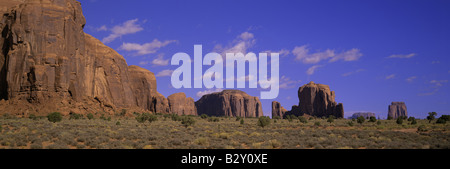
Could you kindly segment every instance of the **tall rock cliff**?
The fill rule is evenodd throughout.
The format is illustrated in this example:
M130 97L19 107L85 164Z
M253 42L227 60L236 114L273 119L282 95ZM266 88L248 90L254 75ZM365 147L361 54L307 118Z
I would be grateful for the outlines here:
M223 90L225 91L205 95L199 100L195 104L197 108L198 115L206 114L210 116L222 116L237 117L235 116L242 117L258 117L263 116L263 113L261 103L258 97L253 97L242 91L236 90Z
M273 101L272 104L272 118L275 117L277 117L284 118L285 114L288 111L283 107L280 105L282 104L276 101Z
M339 104L335 102L335 92L330 90L329 85L317 84L313 83L315 82L311 82L299 88L298 92L299 102L299 110L301 113L310 115L318 117L323 117L323 116L327 117L332 115L338 118L344 118L344 113L343 104L339 102Z
M394 119L396 119L400 117L408 117L407 108L405 103L403 102L392 102L390 106L389 104L388 111L388 118L391 117Z
M81 4L75 0L0 0L0 11L4 15L0 20L0 28L2 32L0 39L1 50L0 55L0 100L7 100L11 102L27 102L34 105L40 105L41 109L45 107L52 107L53 102L61 102L63 107L83 103L79 111L87 110L89 106L98 105L103 108L138 108L155 112L168 113L169 109L167 99L156 91L156 80L152 72L133 66L129 67L124 58L115 51L93 37L84 33L83 29L86 22L81 9Z

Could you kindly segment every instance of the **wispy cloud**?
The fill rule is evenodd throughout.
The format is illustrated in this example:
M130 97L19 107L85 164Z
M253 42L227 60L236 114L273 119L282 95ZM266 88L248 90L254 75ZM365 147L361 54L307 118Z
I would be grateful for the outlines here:
M221 56L226 56L226 53L240 53L247 54L248 49L252 47L253 47L256 42L256 41L253 34L249 32L243 32L243 33L236 37L236 38L231 44L226 47L222 47L220 44L215 46L214 51L223 55Z
M310 50L307 45L303 45L305 46L295 47L291 53L295 56L295 60L300 61L306 64L315 64L325 60L329 60L329 62L335 62L340 60L347 61L353 61L360 60L358 59L364 55L360 52L360 50L355 48L350 50L339 53L336 53L335 50L329 49L327 49L324 51L314 53L310 53Z
M156 53L159 49L173 43L178 42L175 40L167 40L162 42L157 39L154 39L152 42L143 44L131 43L123 43L119 48L119 50L123 50L131 52L136 52L135 55L139 55L137 56L143 55Z
M166 77L171 76L174 71L175 70L166 69L168 70L164 70L160 72L155 76L157 77Z
M309 75L313 75L318 68L323 67L322 65L315 65L311 67L307 70L306 74Z
M282 89L289 89L293 88L298 87L298 86L301 81L302 80L291 80L290 78L283 75L280 79L280 83L279 88Z
M111 33L110 35L102 39L103 43L108 43L112 42L116 39L123 36L123 35L132 34L139 32L143 30L144 30L140 24L138 23L138 19L132 19L134 20L129 20L123 23L124 24L117 25L110 29ZM106 29L106 25L105 27L101 28L101 30Z
M393 79L397 76L394 74L392 74L385 77L386 81L387 80Z
M105 26L107 25L102 25L101 27L97 28L96 27L96 31L99 31L97 32L102 31L106 31L109 29Z
M165 66L169 65L169 59L164 59L164 55L163 54L159 54L152 62L153 65L158 66Z
M388 58L397 58L408 59L413 57L417 55L416 53L412 53L410 54L397 54L389 56Z
M357 70L350 72L348 72L341 75L344 77L351 76L351 75L359 73L365 71L365 69L357 69Z
M430 84L430 88L428 88L432 91L424 93L420 93L417 95L422 96L428 96L436 94L438 91L439 93L440 88L446 84L447 82L448 84L448 80L432 80L428 83Z
M409 83L415 82L413 81L416 79L418 78L415 76L413 76L408 78L405 80Z
M282 50L276 51L267 50L260 53L279 53L279 56L283 57L289 55L291 52L289 50L285 49L280 49Z
M201 97L205 95L214 93L218 92L222 92L224 90L222 89L213 89L209 90L201 91L197 92L196 96L197 94L197 97Z

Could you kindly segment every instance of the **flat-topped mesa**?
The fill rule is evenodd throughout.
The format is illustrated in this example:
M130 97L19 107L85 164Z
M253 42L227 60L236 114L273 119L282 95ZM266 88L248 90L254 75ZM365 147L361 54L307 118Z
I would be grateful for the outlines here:
M190 97L188 99L185 94L186 93L176 93L171 95L167 98L169 103L170 111L172 114L185 115L197 115L197 111L195 105L194 99Z
M400 117L408 117L407 108L405 103L403 102L392 102L390 106L389 104L388 111L388 118L390 117L394 119L396 119Z
M50 1L26 0L0 0L0 11L3 15L0 19L0 28L2 32L0 39L1 50L0 55L0 100L28 102L31 106L42 105L40 109L54 105L51 109L72 105L83 111L94 106L92 102L113 110L120 108L134 108L163 113L170 113L167 99L156 91L156 79L150 71L134 66L129 67L123 56L93 37L84 33L83 29L86 22L81 9L81 4L75 0L54 0ZM63 105L56 106L60 101ZM41 112L37 109L31 111ZM63 113L67 110L59 110Z
M198 115L206 114L210 116L214 116L245 117L258 117L263 116L263 113L261 103L258 97L253 97L242 91L236 90L223 90L225 91L205 95L195 103L197 109Z
M325 116L326 117L332 115L338 118L343 118L344 116L343 104L335 102L335 92L330 90L328 85L318 84L311 82L299 88L298 92L299 102L298 110L303 114L307 114L312 116L321 117Z

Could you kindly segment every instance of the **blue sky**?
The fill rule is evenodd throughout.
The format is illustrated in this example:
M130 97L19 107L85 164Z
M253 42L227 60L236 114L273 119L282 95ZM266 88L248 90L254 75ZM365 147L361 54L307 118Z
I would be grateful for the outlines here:
M87 22L85 31L102 41L125 57L129 65L139 65L157 74L158 91L167 97L172 93L183 92L197 100L202 93L209 93L208 89L175 89L171 87L170 74L177 66L170 66L170 60L175 53L184 52L193 57L194 44L203 44L203 53L217 52L235 49L245 52L260 52L269 51L281 53L280 62L280 95L276 100L289 110L292 105L298 104L297 89L310 81L329 85L336 94L336 102L343 102L346 117L353 113L362 111L373 112L382 118L386 118L389 104L393 101L405 101L410 116L425 118L428 112L434 111L440 114L450 114L450 99L449 95L450 66L450 1L375 0L371 1L294 1L280 0L274 1L220 0L215 1L205 0L186 1L182 0L147 1L103 0L80 0ZM271 100L262 100L264 115L271 115ZM243 89L250 95L259 96L261 89ZM204 66L204 71L210 67Z

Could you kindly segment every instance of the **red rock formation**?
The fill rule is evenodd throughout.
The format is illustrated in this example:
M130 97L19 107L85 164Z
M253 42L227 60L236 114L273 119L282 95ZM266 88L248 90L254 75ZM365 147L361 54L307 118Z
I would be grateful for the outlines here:
M249 95L242 91L236 90L223 90L225 91L205 95L199 100L195 104L197 108L198 115L206 114L210 116L222 116L237 117L235 116L242 117L258 117L263 116L263 113L261 103L258 97L254 97Z
M22 2L13 0L0 0L0 11L4 15L0 20L0 28L2 32L0 39L1 50L0 55L0 100L27 102L43 109L58 109L58 107L75 107L77 112L87 111L94 104L102 108L108 108L112 110L120 108L138 108L155 112L169 113L168 100L156 91L156 79L150 71L134 66L128 67L124 57L95 38L84 33L83 29L86 22L81 9L81 5L78 1L72 0L41 1L31 0ZM56 106L59 101L63 105Z

